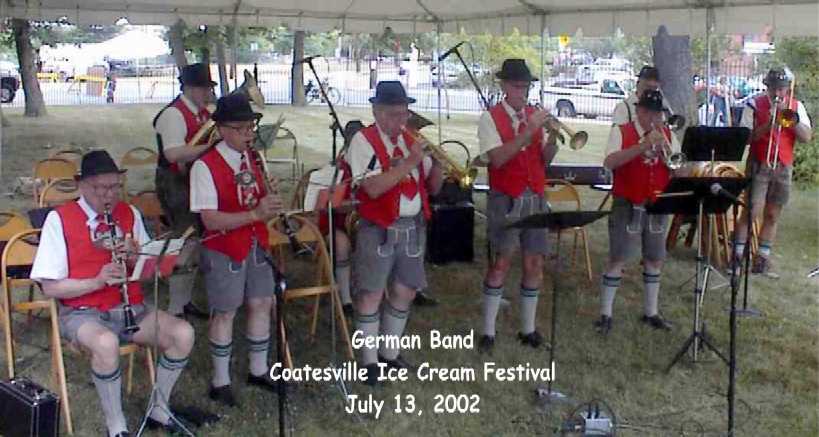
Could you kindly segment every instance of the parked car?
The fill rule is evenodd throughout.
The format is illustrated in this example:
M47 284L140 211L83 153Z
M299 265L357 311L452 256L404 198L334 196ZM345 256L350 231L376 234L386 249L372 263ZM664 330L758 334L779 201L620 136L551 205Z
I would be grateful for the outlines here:
M578 82L573 83L558 82L544 88L543 93L544 105L551 108L554 114L561 117L573 117L581 115L591 118L602 116L610 116L613 112L616 105L627 96L634 85L629 82L610 78L595 82L588 83Z
M20 79L17 67L13 62L7 61L0 61L0 102L7 103L12 102L20 86Z

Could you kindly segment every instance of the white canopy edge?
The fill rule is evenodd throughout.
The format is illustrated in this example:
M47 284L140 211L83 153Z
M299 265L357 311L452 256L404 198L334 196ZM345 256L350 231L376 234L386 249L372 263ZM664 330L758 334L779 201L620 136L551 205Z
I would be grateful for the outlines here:
M575 35L579 32L588 37L609 36L619 29L627 35L647 36L655 34L658 26L665 25L671 35L704 35L706 30L706 9L698 2L643 1L636 6L623 6L614 1L608 2L609 6L580 9L584 2L576 0L578 11L568 11L565 3L558 12L551 12L533 2L519 1L516 7L506 8L504 13L478 7L493 3L475 2L476 11L429 10L420 1L408 8L406 0L396 3L396 11L414 11L409 15L367 15L338 7L345 5L352 6L356 1L336 2L326 1L328 12L322 12L257 6L229 1L207 0L192 2L184 0L171 0L161 4L153 4L137 0L128 1L0 0L0 15L35 20L53 21L63 18L74 24L111 24L124 17L132 24L153 24L170 25L180 19L191 25L206 24L210 25L231 24L235 18L238 24L248 26L272 26L283 25L295 30L326 31L337 29L346 32L380 33L388 25L395 33L417 33L434 31L439 28L444 32L507 34L516 29L525 34ZM819 36L819 1L782 0L775 2L721 2L726 6L713 6L713 33L742 34L761 33L770 28L776 36ZM381 0L381 9L390 4L391 0ZM252 3L268 4L258 0Z

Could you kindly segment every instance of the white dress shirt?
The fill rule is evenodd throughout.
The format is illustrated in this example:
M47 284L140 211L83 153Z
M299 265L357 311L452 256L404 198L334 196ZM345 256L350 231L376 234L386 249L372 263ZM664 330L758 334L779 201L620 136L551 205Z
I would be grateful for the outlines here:
M352 139L345 158L350 166L354 181L382 173L381 165L378 159L374 159L375 153L373 148L360 130ZM403 195L400 196L399 213L400 217L409 217L417 215L421 210L422 206L420 192L412 200ZM396 143L392 143L379 127L378 132L389 156L393 156L393 150L397 147L402 151L404 159L409 156L409 150L403 139L403 135L399 135ZM432 160L429 156L423 158L424 173L428 178L432 165ZM419 174L418 169L414 168L410 174L418 182Z
M218 196L216 187L210 170L202 160L198 159L194 163L191 169L190 178L190 207L192 212L200 212L204 210L218 210ZM243 154L248 155L247 151L243 152L239 152L228 146L226 142L222 141L215 146L217 151L222 157L233 171L235 175L240 172L241 164ZM249 162L250 157L246 156Z
M49 280L60 280L68 277L68 264L66 242L60 216L56 211L50 211L42 228L40 242L35 257L30 276L34 281ZM140 212L134 206L129 205L134 215L134 221L131 233L135 241L140 245L146 244L150 239L145 229ZM80 197L78 201L79 205L87 217L86 225L92 235L99 223L97 219L98 213L94 211L84 198Z
M174 106L170 106L163 110L156 121L155 130L160 136L163 144L163 150L166 150L186 145L187 126L182 112ZM184 94L180 94L180 99L191 112L196 115L200 110Z

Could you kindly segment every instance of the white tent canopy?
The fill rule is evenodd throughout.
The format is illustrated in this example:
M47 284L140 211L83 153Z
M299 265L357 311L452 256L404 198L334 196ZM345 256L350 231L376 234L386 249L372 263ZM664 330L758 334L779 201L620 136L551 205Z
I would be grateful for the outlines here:
M771 27L778 36L819 35L819 0L482 0L159 0L0 0L0 15L39 20L56 20L62 18L76 24L112 24L123 16L132 24L171 24L180 18L189 24L229 24L235 21L241 25L254 26L285 25L293 29L320 31L338 29L347 32L380 32L388 26L398 33L414 33L434 31L456 32L462 29L470 33L504 34L516 29L527 34L540 34L542 29L552 35L566 34L573 35L581 28L583 36L604 36L613 34L617 28L630 35L653 35L659 25L665 25L671 34L705 35L706 17L711 16L714 33L760 33Z

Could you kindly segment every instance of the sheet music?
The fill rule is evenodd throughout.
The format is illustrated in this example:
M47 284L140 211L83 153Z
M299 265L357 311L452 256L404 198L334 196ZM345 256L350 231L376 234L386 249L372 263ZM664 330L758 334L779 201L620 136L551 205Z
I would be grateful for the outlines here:
M137 281L152 278L157 267L156 263L165 244L165 240L152 240L140 247L140 254L133 271L128 281ZM166 276L172 271L178 257L186 240L185 238L170 239L166 252L159 267L161 276Z

